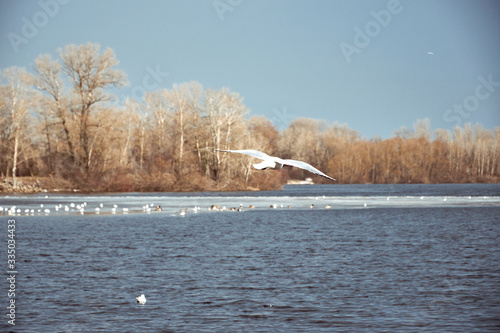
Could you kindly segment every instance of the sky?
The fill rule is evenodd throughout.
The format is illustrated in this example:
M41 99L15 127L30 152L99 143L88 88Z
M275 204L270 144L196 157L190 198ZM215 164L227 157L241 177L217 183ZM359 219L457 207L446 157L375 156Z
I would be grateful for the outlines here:
M500 124L500 1L494 0L386 0L382 1L320 0L162 0L136 1L62 0L16 1L0 0L0 69L16 66L31 69L36 57L44 53L58 59L58 49L70 44L99 43L102 49L112 48L119 62L118 68L126 72L130 85L116 92L119 104L129 97L141 100L145 92L191 81L199 81L205 89L226 87L241 96L251 115L264 115L279 128L284 130L294 118L303 117L323 120L328 124L345 124L365 138L390 138L402 125L412 129L417 120L428 118L432 128L452 129L470 122L491 130Z

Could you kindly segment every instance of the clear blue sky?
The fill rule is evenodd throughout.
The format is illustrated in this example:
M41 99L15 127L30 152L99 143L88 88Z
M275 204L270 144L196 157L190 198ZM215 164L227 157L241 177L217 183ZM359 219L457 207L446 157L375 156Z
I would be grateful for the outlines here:
M172 84L195 80L207 88L227 87L240 94L253 115L265 115L283 130L294 117L308 117L346 124L368 139L377 136L388 138L403 125L411 128L417 119L430 118L432 129L441 128L451 129L466 122L480 123L489 130L500 124L500 1L440 0L398 1L280 0L92 1L66 0L14 1L0 0L0 68L15 66L30 68L35 57L48 52L57 58L57 49L69 44L99 43L102 48L111 47L120 62L119 67L127 73L131 85L119 91L121 101L129 94L141 97L143 91L155 88L170 88Z

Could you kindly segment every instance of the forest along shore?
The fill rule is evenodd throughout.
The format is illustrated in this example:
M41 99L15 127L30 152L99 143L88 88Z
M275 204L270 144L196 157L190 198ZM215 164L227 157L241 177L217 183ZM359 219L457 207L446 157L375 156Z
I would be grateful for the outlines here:
M259 160L239 154L227 154L213 149L255 149L280 158L304 161L338 180L336 184L459 183L500 183L500 127L486 129L480 124L465 123L461 128L431 130L430 119L417 120L412 129L400 127L391 138L365 138L362 134L338 122L328 123L319 119L299 118L277 124L264 116L252 116L241 95L226 88L209 88L196 81L173 84L171 88L163 88L146 92L141 100L125 99L117 101L116 90L127 84L126 73L118 67L119 62L112 49L101 50L98 44L69 45L59 50L57 59L42 54L35 59L30 71L14 67L0 70L0 174L1 192L28 192L77 189L83 192L142 192L278 190L289 180L303 180L310 176L316 184L330 184L331 181L298 168L260 171L251 166Z

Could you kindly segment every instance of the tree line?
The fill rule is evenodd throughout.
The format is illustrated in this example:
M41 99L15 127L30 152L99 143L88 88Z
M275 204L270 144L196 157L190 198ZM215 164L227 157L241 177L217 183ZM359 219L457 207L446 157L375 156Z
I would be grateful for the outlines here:
M432 133L428 119L419 120L412 129L400 128L391 139L367 139L345 125L300 117L280 132L265 116L251 116L240 95L225 88L220 89L204 88L198 81L175 84L170 88L147 92L141 101L130 99L120 105L113 103L112 91L128 84L125 72L117 68L119 62L110 47L101 52L99 45L90 43L82 45L70 45L58 50L58 59L44 54L36 58L30 71L13 67L1 71L0 102L0 174L3 179L9 179L14 189L18 186L18 177L38 177L51 180L55 187L79 188L84 191L179 191L277 189L289 179L313 178L318 183L328 181L299 169L285 169L281 171L255 171L251 165L254 161L250 157L212 151L215 149L257 149L272 155L305 161L337 179L339 183L391 183L498 182L500 178L500 126L491 131L477 125L466 124L451 131L439 129Z

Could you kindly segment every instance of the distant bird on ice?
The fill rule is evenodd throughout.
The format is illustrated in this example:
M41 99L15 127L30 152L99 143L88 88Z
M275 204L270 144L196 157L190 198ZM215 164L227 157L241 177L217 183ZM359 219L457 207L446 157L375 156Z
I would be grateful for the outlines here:
M146 299L144 294L141 294L141 296L136 297L137 303L144 304L146 303Z
M253 164L253 167L260 170L269 169L281 169L285 165L296 167L303 169L315 174L322 176L331 180L336 181L335 179L325 174L309 164L304 162L295 160L287 159L283 159L276 157L270 156L262 152L255 150L226 150L214 149L214 151L219 151L224 152L244 154L263 160L263 161L257 164Z

